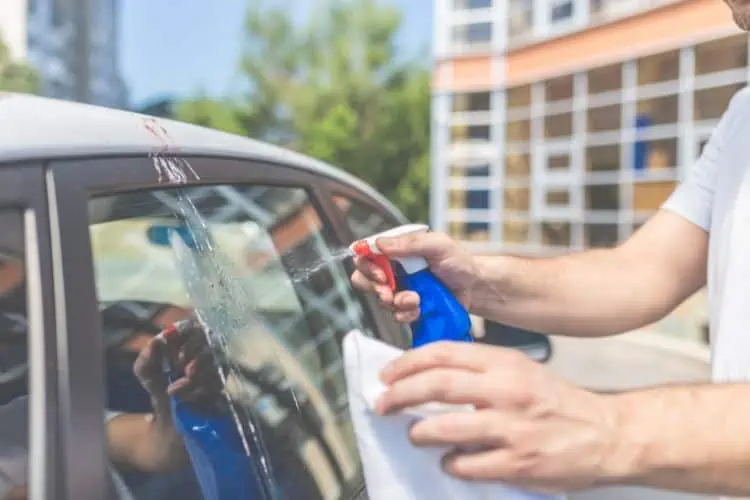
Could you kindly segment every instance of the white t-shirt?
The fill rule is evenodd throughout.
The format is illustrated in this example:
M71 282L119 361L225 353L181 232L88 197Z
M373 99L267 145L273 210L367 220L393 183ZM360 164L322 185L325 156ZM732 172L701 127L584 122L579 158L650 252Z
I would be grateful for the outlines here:
M22 396L0 407L0 499L4 498L14 487L26 485L28 481L28 429L29 407L28 396ZM113 481L121 500L129 499L130 495L124 483L118 474L112 469ZM122 413L112 412L106 412L105 418L107 422Z
M709 315L712 356L712 373L714 381L722 382L750 380L750 257L750 89L746 88L736 93L699 159L685 180L665 203L664 208L680 215L709 232L710 242L708 261L708 277Z

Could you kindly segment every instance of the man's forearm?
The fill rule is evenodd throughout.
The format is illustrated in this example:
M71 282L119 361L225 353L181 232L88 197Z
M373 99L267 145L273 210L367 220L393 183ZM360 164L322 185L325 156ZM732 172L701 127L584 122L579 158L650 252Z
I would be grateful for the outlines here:
M663 211L652 218L631 238L616 249L596 250L560 257L536 260L510 257L480 257L476 259L478 276L471 294L471 309L476 314L511 325L554 334L577 336L599 336L615 334L642 327L660 319L705 284L708 238L705 231L675 214Z
M532 260L513 257L481 257L477 259L480 277L472 294L472 313L512 325L553 334L577 336L604 336L639 328L655 321L668 312L669 306L660 294L659 286L649 274L651 270L648 266L629 265L612 250L596 250L579 254L547 259Z
M608 458L603 465L606 478L601 484L629 484L715 495L750 496L750 427L747 416L750 412L750 384L667 387L621 394L612 396L618 409L619 420Z
M183 442L173 426L170 404L167 398L153 399L154 412L150 414L126 414L111 420L108 431L111 459L117 463L146 472L164 472L172 470L177 470L190 463Z

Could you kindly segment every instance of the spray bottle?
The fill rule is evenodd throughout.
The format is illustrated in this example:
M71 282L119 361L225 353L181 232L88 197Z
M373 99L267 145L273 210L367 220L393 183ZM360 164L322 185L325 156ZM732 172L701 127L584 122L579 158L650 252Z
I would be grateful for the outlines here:
M444 340L469 342L473 341L469 314L452 293L431 271L425 258L416 256L393 258L383 254L378 247L376 242L378 238L402 236L413 233L427 231L428 225L411 224L397 227L356 242L351 245L350 249L356 255L370 260L384 271L388 285L392 291L401 290L412 290L420 296L420 317L411 325L412 335L412 346L417 347L433 342ZM399 265L398 273L393 272L392 260Z
M176 431L182 438L198 480L203 498L207 500L228 500L240 498L253 500L269 498L262 489L262 482L258 481L253 473L252 458L243 443L243 439L227 405L232 405L220 395L215 400L201 405L183 401L177 396L171 397L173 419ZM159 334L168 348L169 341L176 336L187 334L187 330L196 328L189 319L171 326ZM167 374L171 384L181 375L169 361L165 355L163 369Z

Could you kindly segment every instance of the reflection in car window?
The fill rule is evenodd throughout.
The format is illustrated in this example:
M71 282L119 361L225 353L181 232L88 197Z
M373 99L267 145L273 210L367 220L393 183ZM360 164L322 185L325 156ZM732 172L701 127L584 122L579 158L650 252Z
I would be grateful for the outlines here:
M28 413L29 409L28 386L27 311L26 299L22 219L20 211L0 210L0 498L25 498L28 479Z
M346 216L348 224L355 238L365 238L371 235L390 229L399 225L392 217L376 210L365 204L340 195L334 195L333 200L339 209L343 211Z
M345 214L348 225L355 239L365 238L378 233L382 232L400 225L391 215L381 212L366 204L341 195L333 195L334 204ZM390 314L384 318L384 321L390 324L390 330L396 332L400 332L401 342L401 346L409 345L411 341L411 331L405 325L395 322Z
M373 334L330 240L327 230L304 189L266 186L213 186L145 191L92 199L89 206L94 264L106 346L108 406L115 414L109 427L110 457L132 496L137 499L201 499L199 466L191 462L179 418L173 418L169 402L179 402L173 412L192 411L192 415L238 416L240 437L250 437L245 445L268 459L269 469L256 468L255 473L270 472L279 498L334 499L354 497L363 481L349 414L340 345L341 338L354 328ZM177 321L176 341L157 342L154 336ZM152 361L164 358L174 377L168 380ZM164 390L177 388L177 398L167 399ZM250 482L258 482L251 470L243 469ZM185 216L185 202L191 207L192 215ZM204 353L214 354L206 366Z

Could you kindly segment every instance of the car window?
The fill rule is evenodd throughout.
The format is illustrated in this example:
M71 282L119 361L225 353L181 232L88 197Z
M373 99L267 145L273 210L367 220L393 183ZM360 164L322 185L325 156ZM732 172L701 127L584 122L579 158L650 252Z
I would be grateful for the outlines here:
M349 226L355 238L364 238L392 228L401 224L389 214L377 210L366 204L342 195L334 195L333 200L335 204L345 215Z
M328 230L304 188L230 185L142 191L92 199L89 206L90 231L106 354L109 455L118 480L133 498L200 500L201 483L216 474L218 487L261 488L272 482L279 498L334 499L354 497L363 481L348 409L340 343L346 333L357 328L372 336L373 328L351 287L341 259L346 253L335 246ZM176 324L165 343L154 340L159 332ZM250 467L243 456L248 452L255 457Z
M382 211L376 209L367 204L342 195L334 195L333 198L334 203L345 215L349 227L355 239L365 238L374 234L399 226L400 224L393 216ZM384 320L389 323L389 327L392 331L400 333L400 343L402 347L410 345L411 341L411 332L408 327L394 321L392 315L386 314Z
M28 424L29 418L27 323L27 310L24 247L22 216L20 211L5 209L0 211L0 499L15 495L25 496L28 478Z

